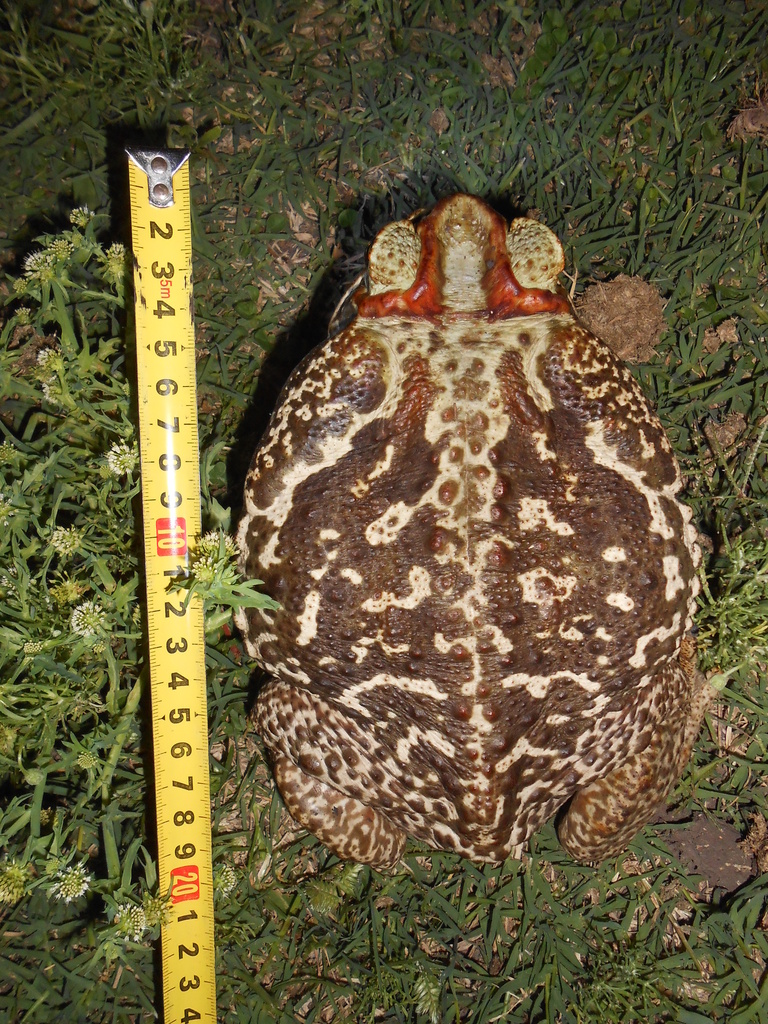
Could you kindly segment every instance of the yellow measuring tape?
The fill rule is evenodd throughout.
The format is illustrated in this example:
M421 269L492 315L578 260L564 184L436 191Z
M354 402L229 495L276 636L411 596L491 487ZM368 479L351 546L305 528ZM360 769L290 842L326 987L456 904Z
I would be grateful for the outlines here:
M184 610L182 593L168 593L169 582L187 569L190 546L201 533L201 521L191 263L192 257L188 153L180 150L128 150L135 281L136 338L141 466L159 872L161 893L169 893L168 919L162 927L164 1024L216 1023L216 1009L208 734L203 609L196 596Z

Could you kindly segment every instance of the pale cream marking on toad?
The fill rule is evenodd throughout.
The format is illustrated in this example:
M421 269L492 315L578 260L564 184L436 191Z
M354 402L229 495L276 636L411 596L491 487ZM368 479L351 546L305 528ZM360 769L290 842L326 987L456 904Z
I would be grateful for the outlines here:
M341 534L335 529L330 528L328 529L322 529L319 533L319 538L322 540L337 540L341 538Z
M557 576L551 573L543 566L539 566L515 577L520 582L523 592L521 600L548 608L555 601L562 602L568 600L578 582L577 577L572 575L564 576ZM554 594L549 587L543 588L539 585L545 579L554 586Z
M273 643L279 639L276 634L271 632L266 631L258 634L251 642L254 647L260 648L270 643ZM265 609L263 617L266 621L267 618L268 610ZM267 625L273 625L274 619L273 615Z
M602 558L607 562L612 563L616 563L625 561L627 557L625 549L617 546L613 546L605 549L602 553Z
M526 736L521 736L507 755L497 761L495 768L497 774L503 774L523 757L529 757L533 758L542 757L553 759L556 755L551 747L539 747L532 744ZM578 756L574 753L571 757L562 758L557 757L559 766L565 766L577 760ZM541 783L535 785L542 785L549 791L552 786L545 781ZM526 803L520 801L519 806L526 807Z
M397 645L391 645L386 643L383 638L383 631L379 630L376 637L364 637L360 639L356 645L351 646L350 650L355 656L356 663L358 664L362 662L369 652L369 650L373 645L377 644L387 656L392 656L396 654L402 654L410 652L410 644L404 643Z
M531 697L540 698L545 696L550 685L558 679L569 679L576 683L584 690L591 693L599 691L601 682L592 679L585 673L575 673L569 670L561 670L549 676L539 675L530 675L526 673L513 673L501 679L500 684L504 689L525 688Z
M283 681L286 676L291 678L305 685L309 685L312 681L309 675L301 669L295 670L283 661L277 662L272 662L262 658L263 666L270 674L279 678Z
M366 705L357 698L365 693L387 687L399 692L410 693L431 698L439 702L444 701L448 695L447 691L440 688L432 679L411 677L394 676L387 673L378 673L369 679L348 687L337 697L338 701L368 718L372 717Z
M297 621L300 626L300 631L295 642L300 646L307 646L317 634L317 614L320 607L321 599L320 593L315 590L310 590L306 597L303 612L298 616Z
M375 640L379 645L385 654L389 655L409 653L411 648L408 643L393 645L387 644L382 638L380 633Z
M451 640L447 640L443 633L439 631L435 633L433 642L436 649L441 653L445 654L449 653L457 642L463 642L465 638L461 638L461 641Z
M486 623L483 631L489 640L500 654L505 655L511 652L514 648L513 644L498 626L492 624Z
M654 444L647 439L644 431L641 428L638 432L638 434L642 450L642 454L641 456L644 460L648 460L652 458L656 455L656 448Z
M360 498L364 496L370 489L370 482L385 474L390 469L392 459L394 452L394 445L390 444L386 446L384 456L367 475L366 480L360 479L351 487L351 492L355 497Z
M673 483L664 487L658 492L645 483L646 472L637 470L628 463L622 462L615 447L610 446L606 441L604 424L598 420L588 425L584 443L592 451L596 463L617 473L629 482L647 501L651 518L649 531L657 533L665 539L672 539L675 534L674 528L668 523L661 506L660 494L673 501L682 484L678 472Z
M642 668L647 664L646 649L651 642L655 640L661 642L680 633L681 614L677 611L674 616L672 624L669 628L659 627L651 631L638 639L636 643L635 652L628 660L628 664L633 668Z
M581 389L583 395L588 399L598 401L607 395L615 393L616 384L614 378L609 378L596 385L590 386L582 386Z
M557 521L549 508L548 502L544 499L525 497L520 500L520 507L517 514L521 531L527 531L535 529L543 523L550 531L561 536L571 536L575 532L572 526L565 522Z
M324 566L316 569L310 570L309 575L316 580L320 580L326 573L329 567L327 563Z
M532 398L542 412L549 412L554 408L554 404L551 393L544 383L538 371L537 365L541 354L547 351L552 337L547 330L541 330L539 325L533 322L536 318L527 318L526 329L532 339L532 343L522 351L522 369ZM557 321L563 318L552 317L553 330L556 330Z
M360 665L367 656L369 652L368 648L362 645L352 645L350 648L351 653L355 655L355 664Z
M537 431L532 431L531 436L535 443L537 455L540 461L557 460L557 455L547 445L547 437L543 432Z
M409 573L409 581L411 588L411 593L405 597L399 598L393 593L384 592L380 597L367 599L361 606L364 611L376 613L382 612L391 607L409 610L415 609L424 600L431 595L431 579L427 570L420 566L413 566Z
M577 500L574 490L579 481L578 476L571 474L565 474L563 479L569 483L564 495L564 499L569 502L573 502Z
M467 544L466 528L459 510L463 509L471 481L474 514L479 520L490 519L489 510L495 499L492 491L497 477L489 465L488 451L508 434L509 417L498 412L492 418L486 414L489 407L498 409L502 403L500 388L496 371L505 352L505 346L492 344L499 331L494 325L478 325L479 336L487 333L489 345L462 346L467 325L447 323L444 329L446 350L450 352L456 368L435 382L439 389L426 415L423 429L425 440L436 450L444 438L449 437L452 443L442 449L434 482L413 506L398 501L366 527L366 538L371 545L378 546L392 543L420 508L431 507L439 511L438 526L459 532ZM412 350L426 358L431 340L428 328L415 322L411 337ZM474 453L466 437L472 431L475 418L481 424L482 448ZM477 577L484 561L471 552L468 569ZM450 502L443 500L442 489L448 483L453 484L455 492ZM478 398L468 399L465 392L467 379L475 385ZM434 556L436 561L454 561L456 552L447 551ZM483 478L472 473L475 466L489 470ZM454 417L457 407L466 410L461 422ZM476 366L478 359L483 363L482 370Z
M665 597L667 601L673 601L678 591L685 590L686 585L680 574L680 562L678 556L665 556L663 559L663 565L666 581Z
M320 419L326 419L330 418L340 411L344 411L347 407L347 402L340 400L336 400L317 407L314 414Z
M416 510L416 506L410 506L401 500L392 505L379 517L368 524L365 530L365 537L370 546L382 546L391 544L396 540L399 533L407 526Z
M363 577L357 570L350 568L344 568L339 571L339 574L344 578L349 580L353 585L358 586L363 583Z
M605 599L605 603L622 611L627 612L631 611L634 607L634 601L626 594L619 592L610 592Z
M589 707L583 709L580 713L580 717L585 718L595 718L610 704L612 699L610 695L604 694L600 694L594 698L593 704ZM582 737L579 742L581 742L588 737Z
M599 626L595 633L595 638L603 640L607 642L611 642L614 638L612 634L608 633L603 626Z
M379 461L367 477L369 481L373 480L384 474L390 469L393 455L394 455L394 445L388 444L385 449L384 457Z
M566 628L564 623L562 623L558 631L560 636L564 639L571 641L578 642L584 639L584 633L573 626Z
M479 232L480 226L465 221L457 227L460 232L468 232L464 237L460 237L455 233L447 246L442 249L443 261L443 301L455 311L472 311L486 308L486 294L481 282L486 269L482 262L482 252L477 243L477 237L472 236L473 227Z

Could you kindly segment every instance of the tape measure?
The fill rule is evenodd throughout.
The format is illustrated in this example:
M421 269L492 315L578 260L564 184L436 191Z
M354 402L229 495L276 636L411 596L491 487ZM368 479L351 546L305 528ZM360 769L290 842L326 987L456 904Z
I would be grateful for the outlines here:
M208 733L203 608L196 595L185 609L183 593L167 591L170 580L186 572L190 545L201 533L201 520L191 261L192 256L188 156L185 150L128 150L135 281L135 314L141 468L159 874L161 894L169 894L168 916L161 933L165 1024L216 1023L215 964Z

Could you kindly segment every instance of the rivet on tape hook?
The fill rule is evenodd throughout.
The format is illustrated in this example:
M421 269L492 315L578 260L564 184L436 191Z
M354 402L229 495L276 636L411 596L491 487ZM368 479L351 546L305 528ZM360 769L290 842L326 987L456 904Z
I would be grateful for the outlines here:
M174 205L173 188L173 177L189 158L189 151L160 149L147 150L141 149L127 149L126 152L135 165L147 175L149 203L156 208L166 208Z

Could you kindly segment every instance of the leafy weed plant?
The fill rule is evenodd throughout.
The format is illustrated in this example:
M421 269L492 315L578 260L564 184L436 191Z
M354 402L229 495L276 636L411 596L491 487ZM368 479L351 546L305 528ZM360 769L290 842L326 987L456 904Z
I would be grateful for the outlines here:
M670 856L662 840L679 832L679 821L642 831L628 854L594 870L575 865L559 850L551 824L535 836L525 859L490 868L410 846L400 870L388 876L337 862L313 839L290 829L247 718L251 670L231 626L230 605L255 594L234 575L228 538L255 436L287 371L323 333L336 298L361 267L364 247L381 225L457 189L484 195L505 212L535 211L562 236L575 289L621 272L640 275L661 290L668 327L654 360L636 370L669 430L688 480L687 499L707 540L699 623L703 667L726 685L672 801L677 819L700 811L745 833L767 817L766 649L768 482L766 475L766 234L768 152L761 138L728 138L728 124L766 82L765 3L705 8L688 0L602 4L355 2L89 3L73 5L10 3L0 26L4 192L0 197L5 308L0 349L2 482L0 486L0 1012L13 1023L65 1018L91 1022L151 1020L158 1011L159 977L153 951L164 909L155 869L141 594L139 494L130 294L126 292L127 194L122 148L125 141L159 141L192 149L201 471L206 530L190 586L206 595L219 1008L222 1021L585 1022L671 1021L744 1023L768 1019L768 907L764 874L727 893Z

